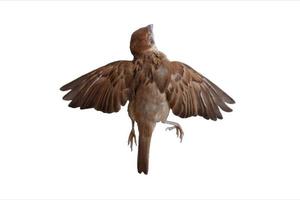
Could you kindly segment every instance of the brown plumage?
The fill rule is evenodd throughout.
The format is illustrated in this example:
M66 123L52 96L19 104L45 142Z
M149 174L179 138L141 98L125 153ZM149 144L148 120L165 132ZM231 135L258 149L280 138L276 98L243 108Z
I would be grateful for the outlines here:
M156 48L153 37L152 24L135 31L132 35L130 43L130 49L134 57L133 61L119 61L113 62L90 72L65 85L60 89L63 91L71 90L62 98L65 100L71 100L69 106L74 108L79 107L82 109L92 108L107 113L117 112L129 101L128 108L128 112L132 122L132 128L128 138L128 142L132 151L132 146L136 139L134 127L136 121L137 123L139 132L138 161L138 172L147 174L149 163L149 152L152 133L157 122L161 122L173 125L166 130L176 129L176 133L182 141L183 133L181 126L175 122L167 121L170 109L176 115L180 117L185 118L192 116L201 116L207 119L217 120L223 118L219 108L227 112L233 111L225 103L231 104L235 103L233 99L217 86L205 77L187 65L183 63L175 61L169 61L165 55Z

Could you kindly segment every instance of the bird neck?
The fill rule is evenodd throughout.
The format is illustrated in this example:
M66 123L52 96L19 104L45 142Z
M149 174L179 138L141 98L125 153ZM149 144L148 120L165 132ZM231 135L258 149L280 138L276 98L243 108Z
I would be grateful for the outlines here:
M155 51L150 51L144 52L144 53L137 56L134 56L134 62L141 66L145 63L152 63L156 65L159 65L162 61L167 59L167 58L164 53L161 52L157 50Z
M151 56L156 55L160 53L156 47L152 47L148 49L135 54L134 53L134 58L142 58Z
M157 54L159 52L156 46L154 45L153 45L149 48L144 50L140 50L133 53L134 58L137 59L153 55L153 54Z

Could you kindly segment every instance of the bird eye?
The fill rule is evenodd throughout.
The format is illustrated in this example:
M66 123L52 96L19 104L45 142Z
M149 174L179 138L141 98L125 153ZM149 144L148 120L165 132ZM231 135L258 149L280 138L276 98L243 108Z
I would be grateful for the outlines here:
M150 43L153 44L154 44L154 40L152 36L150 39Z
M154 39L152 34L149 34L148 37L148 41L151 43L149 44L154 44Z

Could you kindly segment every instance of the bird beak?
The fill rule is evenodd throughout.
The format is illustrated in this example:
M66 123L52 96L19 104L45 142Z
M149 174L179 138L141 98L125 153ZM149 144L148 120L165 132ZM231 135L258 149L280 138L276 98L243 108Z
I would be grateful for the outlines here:
M147 26L147 28L151 33L153 30L153 24L151 24Z

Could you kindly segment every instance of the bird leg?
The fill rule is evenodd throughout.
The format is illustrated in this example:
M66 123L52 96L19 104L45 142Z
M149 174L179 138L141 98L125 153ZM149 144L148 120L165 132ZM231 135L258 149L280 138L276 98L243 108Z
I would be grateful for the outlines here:
M174 122L170 121L166 121L162 123L173 125L173 126L165 128L167 129L165 130L169 130L169 131L175 128L176 128L176 133L177 137L181 138L180 139L180 141L181 143L184 135L184 133L179 123Z
M137 145L135 132L134 127L134 122L132 119L132 128L128 138L128 146L129 144L132 152L133 148L133 143L134 141L135 145Z

